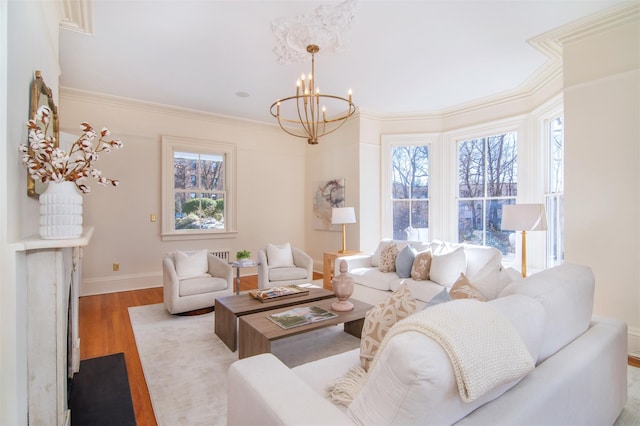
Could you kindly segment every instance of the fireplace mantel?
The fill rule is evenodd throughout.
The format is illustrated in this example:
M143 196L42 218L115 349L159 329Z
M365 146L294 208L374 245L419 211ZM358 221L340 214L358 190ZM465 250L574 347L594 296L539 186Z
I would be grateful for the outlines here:
M67 381L78 370L80 361L80 342L78 330L78 304L79 286L81 279L82 249L89 244L94 228L85 228L79 238L52 240L44 240L36 236L19 241L14 244L15 252L23 252L27 261L24 261L27 286L27 327L28 411L29 425L56 425L61 426L70 424L70 414L68 406Z

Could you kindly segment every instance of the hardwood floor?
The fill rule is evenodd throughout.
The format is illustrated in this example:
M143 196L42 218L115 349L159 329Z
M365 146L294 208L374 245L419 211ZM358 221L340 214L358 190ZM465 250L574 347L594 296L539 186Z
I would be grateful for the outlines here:
M79 328L81 352L81 359L86 359L123 352L125 356L137 426L157 425L137 349L128 314L128 307L162 303L163 297L162 287L147 289L81 297L79 301ZM241 277L241 290L247 290L257 288L257 275ZM321 279L323 274L314 273L314 279Z
M157 425L139 357L128 314L128 307L163 303L162 287L142 290L128 291L101 295L81 297L79 303L79 330L81 342L81 359L86 359L123 352L125 356L137 426ZM246 276L241 278L241 290L247 290L257 288L257 276ZM628 364L640 368L640 358L629 357ZM314 273L314 279L322 278L321 274Z

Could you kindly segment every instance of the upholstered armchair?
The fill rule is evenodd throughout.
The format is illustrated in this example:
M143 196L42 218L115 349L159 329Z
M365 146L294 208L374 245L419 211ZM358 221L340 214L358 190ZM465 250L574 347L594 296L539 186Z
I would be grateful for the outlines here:
M289 243L278 245L268 244L266 248L262 248L258 250L258 288L266 288L278 286L310 283L313 278L313 259L299 248L291 247Z
M177 251L166 254L163 259L163 269L164 303L166 308L171 314L175 314L214 306L216 298L233 294L233 274L232 267L226 262L211 254L206 250L183 252Z

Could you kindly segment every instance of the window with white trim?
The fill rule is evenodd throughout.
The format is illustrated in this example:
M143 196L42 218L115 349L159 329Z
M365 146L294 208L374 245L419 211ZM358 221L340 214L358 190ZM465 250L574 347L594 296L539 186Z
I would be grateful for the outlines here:
M547 169L545 199L548 229L547 234L546 267L552 267L562 263L564 259L564 152L563 119L560 115L550 120L545 120L544 126L545 130L546 162Z
M499 134L460 141L458 145L458 241L495 247L505 255L513 254L516 246L510 242L510 232L503 232L501 228L502 208L504 204L515 204L517 192L517 132L507 132Z
M391 148L391 195L393 234L393 239L404 240L417 240L428 241L429 215L429 145L396 145Z
M235 231L235 146L231 144L185 138L162 137L163 147L163 237L173 238L208 237Z

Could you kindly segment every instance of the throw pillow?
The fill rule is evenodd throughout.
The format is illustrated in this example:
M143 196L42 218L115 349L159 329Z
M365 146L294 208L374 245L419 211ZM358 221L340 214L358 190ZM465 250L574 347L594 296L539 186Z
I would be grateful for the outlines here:
M364 369L367 370L376 353L383 339L391 327L397 322L407 317L415 312L417 305L407 285L403 284L400 288L393 293L386 301L369 310L366 314L361 336L360 357Z
M431 250L427 250L422 252L417 253L413 263L411 273L411 277L415 280L428 280L432 259L432 254Z
M443 290L435 296L429 301L426 304L424 309L438 304L447 302L452 300L452 299L446 287Z
M278 245L270 244L267 245L267 258L269 267L290 267L294 266L293 257L290 244L289 242L282 244Z
M395 266L396 272L399 278L407 278L411 277L411 272L415 257L418 252L410 245L405 246L398 254L396 258L396 262Z
M379 268L380 272L395 272L395 267L396 259L398 254L398 250L396 244L392 243L387 246L382 250L380 258L380 264Z
M387 239L383 239L385 240L381 240L379 244L371 258L371 266L375 267L379 267L380 265L380 257L383 249L391 244L394 244L393 240Z
M187 278L199 276L206 274L208 271L207 249L202 250L188 252L176 251L174 256L176 271L177 275L181 278Z
M429 274L430 280L450 288L460 275L466 271L466 258L463 246L445 254L433 254Z
M486 297L476 288L473 286L464 273L461 273L458 279L451 288L449 295L450 294L451 299L472 299L480 301L487 301Z

